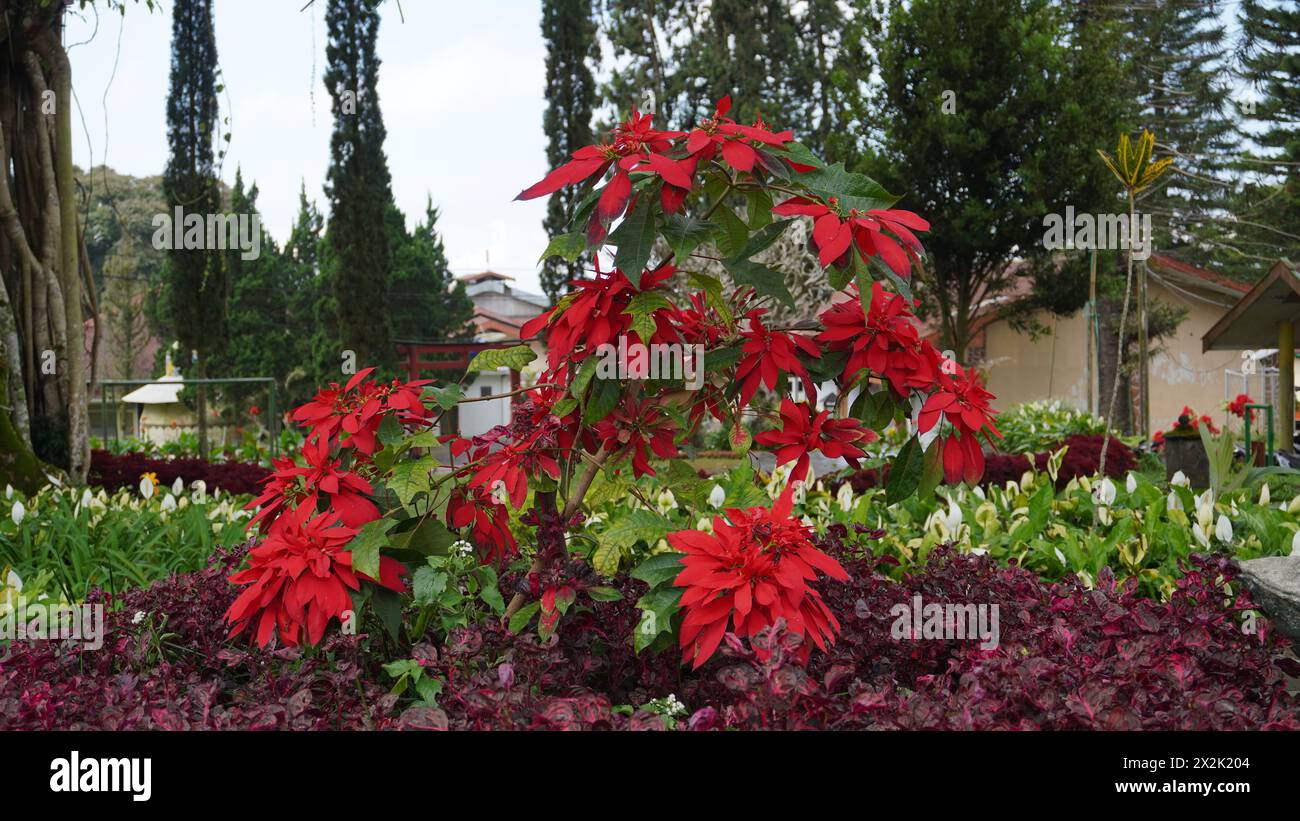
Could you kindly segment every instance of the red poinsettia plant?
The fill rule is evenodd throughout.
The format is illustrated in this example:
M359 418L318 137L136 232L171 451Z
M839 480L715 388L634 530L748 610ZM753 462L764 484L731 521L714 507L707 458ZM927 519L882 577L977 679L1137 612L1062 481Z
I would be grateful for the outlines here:
M807 481L813 453L857 464L880 429L895 423L913 433L889 470L888 501L933 489L941 480L976 482L983 470L983 444L998 436L988 394L973 373L945 358L919 333L910 283L929 224L872 180L817 157L784 129L734 121L726 97L694 129L658 130L650 113L635 112L603 142L585 147L518 196L530 200L571 186L580 189L569 232L552 238L544 256L592 259L592 270L548 310L523 326L522 336L545 350L537 379L514 395L510 422L473 438L440 432L445 413L462 400L459 386L436 388L424 381L381 383L364 372L327 389L293 415L310 432L299 463L281 460L256 501L256 526L266 535L234 582L245 588L228 615L236 632L248 629L259 643L317 642L330 620L344 621L351 602L402 591L403 561L448 549L457 538L473 544L481 562L523 570L503 614L517 631L535 619L544 638L578 601L619 594L598 581L584 524L584 498L598 475L654 476L683 454L684 441L711 419L725 428L738 453L752 446L772 450L779 465L794 463L787 487L771 508L738 507L714 518L710 529L669 533L667 547L632 573L651 583L651 636L675 636L685 662L697 667L709 659L729 631L743 640L780 621L805 638L803 653L833 643L840 624L818 592L818 584L847 578L839 564L813 547L809 527L793 510L795 483ZM810 247L836 294L813 322L783 328L774 306L795 307L782 274L757 259L799 221L808 221ZM605 368L609 352L643 346L676 346L699 371L655 375ZM479 352L469 370L525 367L536 358L532 345ZM842 402L818 408L818 386L830 383ZM778 415L764 410L763 390L780 398ZM446 465L434 459L435 446L447 447ZM747 433L760 419L772 429Z

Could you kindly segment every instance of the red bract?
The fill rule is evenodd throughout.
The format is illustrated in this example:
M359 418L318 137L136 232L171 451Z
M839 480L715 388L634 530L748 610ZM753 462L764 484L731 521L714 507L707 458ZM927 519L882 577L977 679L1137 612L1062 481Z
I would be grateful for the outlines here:
M595 432L601 443L615 460L630 455L635 476L656 475L648 460L651 452L662 458L672 458L678 454L674 439L679 430L669 416L650 400L638 400L629 396L606 417L595 425Z
M490 563L500 563L518 553L517 543L509 528L509 512L507 508L493 499L491 492L484 488L457 487L452 493L447 506L447 522L453 528L460 529L473 524L472 537L481 559Z
M546 438L540 428L531 435L516 443L501 444L496 450L491 450L491 442L486 441L475 450L470 459L478 463L468 483L469 488L481 488L492 491L498 481L502 482L505 492L513 507L520 508L526 497L528 485L528 476L545 474L554 479L559 479L561 474L558 462L550 451L554 451L554 443Z
M358 527L379 517L379 511L369 497L374 491L370 483L355 473L342 469L340 460L330 458L328 442L317 438L305 441L301 452L308 466L301 467L286 459L274 462L277 469L268 479L264 492L246 505L246 509L262 508L250 521L248 527L260 522L272 527L286 509L304 505L314 510L321 494L327 498L330 509L338 513L343 524L348 527Z
M739 334L745 339L735 377L741 385L740 404L747 405L757 390L760 383L771 389L775 388L781 372L790 373L802 379L808 396L817 396L817 390L806 370L797 357L797 349L814 358L820 357L820 351L811 338L785 332L768 330L760 320L765 309L757 309L747 313L748 327Z
M852 385L863 370L867 370L886 380L898 395L902 396L914 389L924 390L934 386L939 373L938 355L928 343L920 339L913 315L903 297L888 291L879 282L873 283L869 318L864 316L856 285L852 285L845 291L851 298L835 303L818 316L825 327L816 339L832 350L846 350L850 352L841 378L845 386Z
M787 217L801 215L812 217L814 221L812 240L819 250L819 262L825 268L836 262L847 263L845 255L852 245L856 247L864 262L876 255L900 276L909 276L911 265L923 251L923 247L912 231L928 231L929 222L909 211L898 209L841 210L837 198L831 197L824 202L805 197L793 197L772 208L774 214ZM885 230L904 243L901 247Z
M680 603L685 612L679 636L684 660L697 669L714 653L726 633L729 620L737 636L750 637L783 618L790 631L811 639L823 652L833 642L840 625L817 591L808 585L821 572L834 579L846 581L849 577L840 564L813 546L807 527L791 517L793 487L788 487L771 509L727 510L727 517L714 517L712 534L693 529L668 534L669 544L686 554L682 561L684 568L673 584L685 588ZM805 640L799 653L806 660L810 645Z
M366 456L372 456L378 447L376 432L385 415L395 413L397 419L405 425L423 425L431 414L421 401L421 388L432 380L417 380L405 383L394 381L387 386L364 380L374 369L366 368L354 375L342 389L335 383L318 393L314 399L295 410L292 418L309 429L308 438L334 443L341 431L349 436L338 440L339 446L352 448Z
M603 229L623 213L632 195L631 173L648 173L661 177L666 184L689 191L692 186L693 162L685 167L678 161L665 156L675 138L682 136L682 132L652 129L652 114L641 114L634 110L630 118L615 128L612 143L585 146L574 152L570 161L551 172L542 180L521 192L515 199L526 200L550 194L565 186L579 184L591 179L599 180L612 166L615 172L599 198L589 231L603 237Z
M744 126L725 116L731 107L731 99L728 95L719 101L713 116L701 122L699 126L691 132L687 140L686 149L692 157L707 161L720 152L724 162L737 171L750 173L760 158L759 151L769 147L782 148L794 138L790 130L774 133L760 119L752 126Z
M237 636L256 621L254 640L259 646L266 646L275 632L284 646L295 646L302 641L312 644L319 642L331 617L342 619L352 606L349 590L359 590L361 580L371 581L399 593L405 589L399 577L405 570L399 563L388 557L380 557L380 579L376 581L352 569L352 555L345 547L358 532L354 529L340 526L337 514L316 514L304 505L283 519L264 542L248 551L249 567L230 576L231 583L247 587L226 611L226 619L232 626L231 637Z
M590 355L601 344L612 343L631 326L633 318L622 311L638 292L656 288L675 273L673 266L662 266L656 270L641 273L639 289L618 269L607 273L597 272L595 279L571 281L576 290L551 309L524 324L520 335L529 339L545 329L549 366L554 371L567 362L578 362Z
M755 442L773 448L779 448L776 453L776 465L797 461L790 477L791 482L803 480L808 473L810 452L819 451L829 458L842 457L856 469L858 460L866 454L859 446L879 438L873 430L863 428L856 419L832 419L829 411L816 412L811 404L782 399L780 411L782 425L780 429L763 432L755 436Z
M951 482L964 478L968 482L977 482L984 471L984 457L978 437L982 432L991 445L993 436L1001 436L993 423L994 413L989 404L993 396L983 388L973 374L956 366L956 374L939 373L939 390L931 394L922 407L918 419L918 427L922 434L932 429L943 416L956 431L942 443L942 454L946 478Z

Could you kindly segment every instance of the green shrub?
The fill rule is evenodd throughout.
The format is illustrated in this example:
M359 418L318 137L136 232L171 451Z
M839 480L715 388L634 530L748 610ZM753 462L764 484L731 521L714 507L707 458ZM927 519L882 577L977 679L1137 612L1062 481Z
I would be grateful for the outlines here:
M1007 453L1036 453L1051 449L1070 434L1101 434L1107 430L1103 420L1087 412L1070 407L1059 400L1044 400L1019 404L999 413L995 422L1004 439L999 444L1001 450Z

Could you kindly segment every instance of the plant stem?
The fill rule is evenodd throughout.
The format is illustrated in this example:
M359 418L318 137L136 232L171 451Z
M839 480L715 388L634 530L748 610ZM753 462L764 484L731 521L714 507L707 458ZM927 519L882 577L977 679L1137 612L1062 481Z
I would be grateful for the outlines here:
M1129 308L1133 277L1133 239L1130 235L1128 246L1126 250L1127 266L1126 286L1118 330L1115 370L1106 417L1107 430L1103 435L1103 441L1099 461L1099 476L1105 477L1106 458L1110 439L1109 426L1113 417L1122 371L1126 321ZM1134 210L1134 192L1130 188L1128 192L1130 220L1131 229Z

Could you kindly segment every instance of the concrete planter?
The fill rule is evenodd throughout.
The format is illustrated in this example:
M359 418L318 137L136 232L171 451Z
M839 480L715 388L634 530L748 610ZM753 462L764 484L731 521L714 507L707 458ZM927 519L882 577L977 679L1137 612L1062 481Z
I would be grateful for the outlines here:
M1202 489L1209 486L1209 459L1199 435L1187 436L1167 435L1164 440L1164 455L1167 479L1171 479L1180 470L1189 480L1192 488Z

